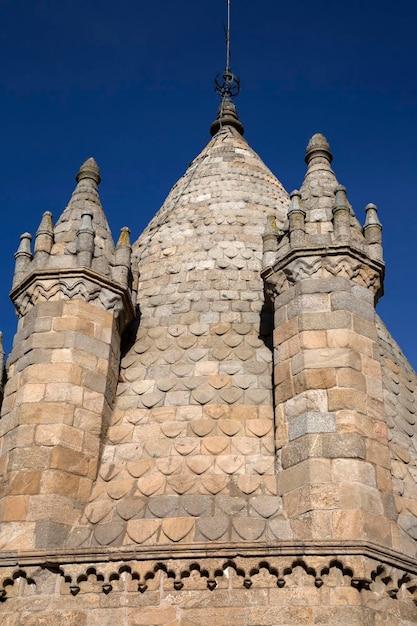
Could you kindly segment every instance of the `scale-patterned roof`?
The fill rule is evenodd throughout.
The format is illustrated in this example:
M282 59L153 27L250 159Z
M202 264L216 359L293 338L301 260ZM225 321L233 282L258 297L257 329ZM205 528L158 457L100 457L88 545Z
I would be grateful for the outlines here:
M162 207L133 247L139 261L140 280L138 298L140 322L132 344L123 356L117 402L98 481L83 522L95 526L93 543L170 543L178 540L203 541L210 539L254 539L266 533L266 519L273 518L272 530L284 523L274 475L274 447L272 386L271 319L263 304L263 286L261 277L262 235L268 214L276 214L278 226L284 223L289 202L286 191L237 130L226 121L169 194Z

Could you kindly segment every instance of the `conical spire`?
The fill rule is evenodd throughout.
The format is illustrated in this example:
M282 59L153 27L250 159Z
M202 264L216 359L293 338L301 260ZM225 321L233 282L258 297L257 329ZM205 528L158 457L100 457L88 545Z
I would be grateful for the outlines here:
M77 244L77 234L79 233L83 216L91 215L92 242L91 257L92 268L105 275L110 275L110 265L114 252L114 245L109 226L102 207L98 191L98 186L101 181L100 170L94 158L90 157L84 162L76 176L77 185L68 205L58 220L54 231L55 240L51 253L54 265L60 264L64 267L71 265L78 265L77 256L79 252L79 243Z

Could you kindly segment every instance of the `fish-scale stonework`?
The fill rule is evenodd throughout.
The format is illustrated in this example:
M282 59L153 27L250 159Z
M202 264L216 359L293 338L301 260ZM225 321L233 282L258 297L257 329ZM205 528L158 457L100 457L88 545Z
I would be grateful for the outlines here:
M235 128L227 127L219 131L174 187L163 206L133 248L138 260L140 325L132 346L123 357L113 422L109 430L99 477L81 525L88 523L85 534L95 525L93 544L157 543L249 540L289 536L288 524L284 521L276 484L272 394L271 313L264 307L261 275L262 235L267 215L272 212L283 226L289 199L283 188Z
M20 320L1 386L0 455L0 622L6 626L107 626L290 625L410 626L417 623L417 502L416 375L374 311L383 290L384 268L380 225L375 205L368 204L362 228L331 168L330 146L322 135L314 134L306 149L307 172L300 190L289 194L245 141L235 106L227 95L211 128L212 139L171 191L164 204L133 247L126 227L115 246L99 198L100 173L93 158L80 168L73 197L54 227L51 213L44 213L32 250L30 233L21 235L11 296Z

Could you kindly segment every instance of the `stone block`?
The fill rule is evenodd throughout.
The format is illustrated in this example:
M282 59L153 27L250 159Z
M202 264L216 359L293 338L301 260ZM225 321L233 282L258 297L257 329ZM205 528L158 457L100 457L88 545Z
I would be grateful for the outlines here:
M40 470L31 469L29 470L21 469L21 470L12 474L9 479L9 484L8 493L11 495L32 495L39 492L40 480L41 473Z
M13 471L14 470L20 471L22 469L28 470L29 469L45 469L49 467L52 450L51 448L43 448L30 446L29 448L16 448L10 451L9 458L9 470Z
M308 412L289 419L288 430L288 435L290 441L309 433L323 433L336 432L336 419L334 414L322 412L318 413L312 412Z
M49 423L36 426L35 438L35 442L37 445L48 446L54 446L61 445L64 447L79 451L82 451L84 435L83 431L77 428L74 428L65 424L56 424Z
M326 390L318 389L312 389L303 392L291 398L286 402L285 409L285 416L289 419L308 413L327 413L328 409L327 392Z
M387 469L391 468L390 452L388 446L384 444L374 440L368 439L366 443L366 460L371 463L375 465L383 467Z
M366 451L366 444L365 439L356 433L338 434L307 434L291 442L282 448L282 465L284 469L291 467L309 458L314 458L321 457L329 459L338 458L352 458L365 459Z
M372 464L361 460L337 458L332 461L332 476L335 482L344 482L348 480L350 482L354 481L374 488L377 486L376 479L375 466Z
M34 548L35 523L26 520L23 522L17 522L10 524L2 524L0 531L0 549L7 551L19 551L30 550Z
M303 294L326 293L342 292L346 291L346 292L350 291L352 283L348 278L336 276L337 277L315 278L306 278L295 285L295 291L296 295Z
M336 371L333 367L328 369L321 369L303 370L294 376L294 389L295 393L299 394L307 390L324 389L328 389L336 386Z
M219 372L220 363L216 361L200 361L195 363L194 372L195 376L206 376L217 375Z
M300 347L304 349L313 349L324 348L328 347L327 340L327 336L325 330L310 330L308 331L303 331L299 333Z
M300 340L298 336L295 336L290 339L284 342L280 345L278 349L279 353L279 358L281 362L289 359L294 355L299 353L301 349Z
M322 312L307 312L301 315L299 321L299 331L320 330L328 331L328 329L351 328L352 324L352 314L347 311L336 311L326 312L320 311Z
M297 517L310 511L327 510L336 510L339 506L339 496L337 487L332 483L313 483L304 485L287 493L283 494L283 506L285 514L290 518Z
M287 313L289 320L296 318L298 323L297 317L308 312L329 312L329 296L325 293L309 293L295 297L287 306Z
M44 495L39 495L29 496L29 506L26 519L29 521L34 521L55 522L71 526L75 524L79 521L81 511L79 505L71 500L57 494L52 498L49 493Z
M374 302L368 302L350 293L344 292L335 292L330 295L331 309L335 311L342 310L347 310L362 318L371 322L374 322L375 315Z
M51 452L51 461L50 465L51 469L60 469L76 475L85 476L88 474L88 458L80 452L59 446L55 446Z
M52 330L58 332L77 331L88 336L94 337L94 330L95 326L94 319L91 312L89 318L78 317L70 316L58 317L53 319L52 326Z
M340 506L343 509L354 509L368 511L376 515L383 515L383 508L380 493L376 488L356 482L352 482L351 483L349 473L339 486Z
M69 529L67 525L58 523L42 522L36 522L35 540L37 549L42 549L47 550L53 547L60 547L64 545L69 532Z
M378 340L376 327L374 319L370 320L366 319L361 316L352 313L352 325L353 331L376 342Z
M294 318L275 328L274 333L273 331L274 346L279 346L286 341L292 337L298 334L298 319Z
M76 500L78 496L79 486L79 477L64 471L56 470L43 470L41 477L40 488L39 492L43 494L58 494Z
M178 610L176 606L147 606L141 607L140 611L129 611L129 626L178 626L181 624L177 619ZM117 623L120 623L119 619Z
M181 626L206 626L210 624L218 626L229 626L232 624L245 624L246 620L246 609L242 606L224 607L218 608L205 606L204 608L188 608L183 614L181 622ZM261 622L251 622L260 626Z
M332 480L331 469L331 460L320 458L310 458L284 470L277 474L278 492L281 495L310 483L325 483Z
M290 626L303 624L304 625L313 624L313 608L304 606L300 607L295 606L289 607L277 606L259 607L251 607L247 609L247 615L246 622L240 621L241 624L245 623L248 626Z
M82 300L75 300L62 301L62 314L55 313L49 313L55 317L61 316L64 317L70 317L83 318L90 321L93 317L97 325L105 326L112 325L113 317L112 313L99 308L89 303Z
M103 411L104 399L102 394L91 390L85 389L83 395L82 408L88 411L94 412L101 415Z
M376 480L376 486L382 491L388 492L392 492L393 486L393 479L392 474L390 469L384 468L379 465L375 466Z
M62 347L75 349L84 351L100 359L108 359L110 354L110 346L106 343L95 338L86 336L74 331L68 331L62 336L65 340L62 346L55 346L58 347Z
M65 403L69 408L69 405L82 406L83 393L84 391L82 386L69 383L60 382L52 383L53 382L46 384L45 391L45 400L48 404L61 403L61 410L65 410Z
M29 504L29 496L19 495L11 496L11 495L7 497L6 496L3 506L2 522L21 521L25 521L27 516Z
M109 372L107 371L105 375L99 373L95 371L85 371L83 375L83 387L97 392L98 393L104 394L107 392L109 383Z
M274 383L277 387L283 383L285 384L291 380L291 367L289 362L285 362L283 363L279 363L275 365L274 370Z
M367 390L367 382L364 375L356 370L352 368L342 368L337 369L336 375L337 381L337 387L343 387L349 388L365 393Z
M349 410L353 410L365 415L367 412L367 398L365 393L352 389L337 388L328 390L328 407L329 411Z
M26 403L35 403L39 402L44 398L46 385L39 383L27 383L23 386L20 387L16 394L16 406Z
M22 374L22 384L42 384L58 382L61 383L70 383L76 385L80 385L82 381L82 369L77 365L69 363L53 364L46 364L42 364L29 366Z
M362 354L362 370L364 375L373 379L381 381L382 377L381 365L379 361L373 358L366 355L367 354Z
M361 360L360 355L349 349L339 348L327 348L321 349L306 350L300 355L301 359L297 359L297 366L296 365L296 356L293 360L294 367L293 368L294 373L303 369L315 369L344 368L349 367L357 370L361 370ZM298 361L301 361L300 365Z
M363 415L353 410L342 410L337 412L337 420L338 432L343 433L349 433L356 432L364 436L373 438L374 425L372 419L370 419L368 415Z
M29 348L36 349L38 348L43 349L54 349L63 348L65 345L65 335L52 330L49 332L35 333L27 340Z

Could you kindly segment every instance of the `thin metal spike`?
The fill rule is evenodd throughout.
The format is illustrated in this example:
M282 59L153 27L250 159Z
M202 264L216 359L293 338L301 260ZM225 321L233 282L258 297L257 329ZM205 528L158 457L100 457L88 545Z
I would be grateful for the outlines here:
M239 94L240 90L240 80L232 71L230 67L230 58L231 54L230 49L230 39L231 17L231 0L227 0L227 28L224 26L226 41L226 64L225 71L222 73L217 75L215 79L215 92L224 100L229 100Z

